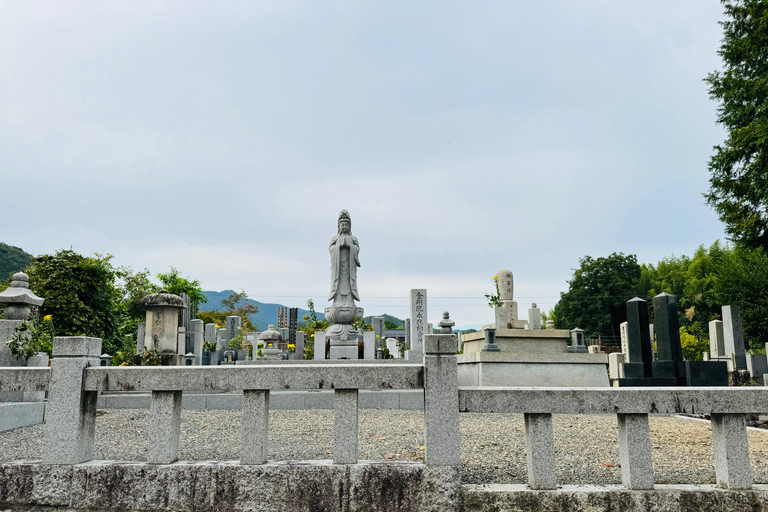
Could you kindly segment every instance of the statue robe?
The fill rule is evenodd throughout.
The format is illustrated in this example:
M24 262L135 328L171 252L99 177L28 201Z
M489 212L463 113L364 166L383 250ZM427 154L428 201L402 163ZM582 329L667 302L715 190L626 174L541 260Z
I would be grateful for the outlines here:
M359 254L359 244L357 238L349 234L340 234L333 237L329 246L329 250L331 257L331 288L328 300L334 300L334 305L354 305L353 301L345 301L341 296L348 295L355 300L360 301L357 286L357 269L360 265L358 256ZM341 245L342 240L346 241L347 246L342 249Z

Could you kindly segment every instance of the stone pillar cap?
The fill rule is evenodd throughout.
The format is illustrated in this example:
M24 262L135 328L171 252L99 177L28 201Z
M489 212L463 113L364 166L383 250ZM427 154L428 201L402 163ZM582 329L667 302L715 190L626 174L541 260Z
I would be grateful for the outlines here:
M441 334L452 334L452 328L455 324L455 322L449 318L449 312L446 310L443 314L443 318L438 324L439 327L441 327Z
M167 290L163 289L157 293L148 295L141 299L141 305L146 309L161 307L165 307L182 309L186 309L187 307L184 300L179 296L171 293Z
M42 306L45 300L37 296L29 289L28 284L29 279L27 275L21 271L12 276L11 286L0 293L0 302L12 304L27 304L35 306Z

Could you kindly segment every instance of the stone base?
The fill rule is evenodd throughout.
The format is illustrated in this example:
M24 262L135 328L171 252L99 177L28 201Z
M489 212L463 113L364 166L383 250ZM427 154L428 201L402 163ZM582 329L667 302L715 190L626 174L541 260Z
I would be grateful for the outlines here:
M608 359L605 354L515 354L503 352L478 352L458 355L458 386L516 386L527 387L531 386L552 387L609 387L607 369Z
M25 463L0 464L0 509L51 511L69 510L116 511L187 511L208 512L246 510L278 512L315 511L335 512L396 510L403 512L445 512L458 510L460 482L460 467L433 466L415 462L359 462L355 464L333 464L329 461L268 462L262 465L242 465L235 461L180 462L169 465L107 461L91 461L83 464L61 466Z
M461 485L461 510L468 512L500 512L529 510L599 512L619 511L624 512L699 512L703 511L718 512L743 511L768 512L768 485L758 484L750 491L734 491L720 489L712 485L655 485L653 491L631 490L618 486L586 486L564 485L553 491L532 491L522 484L485 484L481 485Z
M334 345L332 344L330 348L330 359L358 359L358 348L357 344L353 345Z
M547 329L543 330L509 329L496 329L496 343L502 353L511 352L529 354L562 354L568 351L567 343L570 338L570 332L566 330ZM462 334L464 353L481 352L485 346L484 332Z

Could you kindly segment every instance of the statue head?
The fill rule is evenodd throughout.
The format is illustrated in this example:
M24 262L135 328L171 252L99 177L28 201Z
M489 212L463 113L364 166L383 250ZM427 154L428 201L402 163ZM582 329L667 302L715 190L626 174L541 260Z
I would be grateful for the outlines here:
M351 219L348 211L344 209L340 213L338 219L338 234L351 234Z

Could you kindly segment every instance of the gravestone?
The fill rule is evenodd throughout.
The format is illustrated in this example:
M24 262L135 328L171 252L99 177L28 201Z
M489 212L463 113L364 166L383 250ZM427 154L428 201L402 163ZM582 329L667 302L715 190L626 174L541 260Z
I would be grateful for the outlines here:
M209 342L214 343L216 342L216 325L213 323L205 324L204 337L205 342Z
M296 336L298 321L298 308L290 308L289 313L289 324L288 343L295 346L296 340Z
M314 332L314 353L313 360L325 360L325 331L320 330Z
M528 311L528 324L530 329L541 329L542 320L541 316L541 312L540 308L538 308L536 303L533 303L531 307Z
M305 336L305 331L295 331L295 350L293 354L291 359L300 360L304 360Z
M397 341L395 338L386 338L385 344L394 359L400 359L400 355L398 350Z
M609 365L609 378L612 380L616 380L623 377L622 365L624 364L625 360L625 355L622 353L611 353L608 355Z
M632 362L628 355L628 334L627 330L628 322L622 322L620 325L621 352L624 354L624 362Z
M223 352L228 346L227 329L224 327L216 329L216 338L217 350Z
M229 341L235 338L240 332L242 321L241 317L234 315L226 317L227 347L229 347Z
M192 330L193 344L193 352L195 359L195 364L200 365L202 364L202 349L204 341L204 324L203 320L197 319L190 320Z
M406 347L410 347L411 331L411 322L410 318L406 318L404 321L404 331L405 343Z
M622 364L623 378L618 379L619 386L646 386L646 379L652 378L652 357L650 347L650 336L647 304L645 300L635 297L627 302L627 351L625 355L630 361ZM676 380L670 379L667 384L675 385Z
M144 350L145 330L146 323L141 321L138 325L137 331L136 354L142 354Z
M519 321L517 304L514 300L514 284L513 273L507 269L503 269L498 271L496 275L499 293L499 298L503 306L494 306L495 325L497 329L506 329L515 327L515 322ZM523 324L518 324L519 328Z
M411 322L409 361L418 362L423 361L424 353L423 341L427 328L427 293L426 289L412 289L410 292L411 305L410 303Z
M758 382L762 382L764 374L768 373L768 359L765 354L746 354L746 365L751 377Z
M740 310L738 306L734 305L722 306L723 327L724 333L724 346L726 355L734 354L735 358L736 370L746 370L746 356Z
M365 330L367 331L363 331L364 353L364 359L375 359L376 357L377 340L375 331L369 331Z
M385 322L385 317L373 317L371 323L373 330L375 343L375 347L373 349L374 354L376 353L376 349L384 346L385 336L384 338Z
M186 307L182 298L165 290L161 290L157 293L148 295L141 299L141 305L146 311L146 322L144 346L150 349L157 349L160 355L162 365L183 365L183 343L187 342L185 336L182 342L182 352L179 351L179 312Z
M724 329L722 320L713 320L709 322L710 350L710 358L715 359L722 357L726 357L724 338Z
M661 293L653 298L654 316L654 329L656 341L658 361L651 361L653 378L675 379L677 384L681 386L686 385L684 368L680 338L676 296L666 293Z

